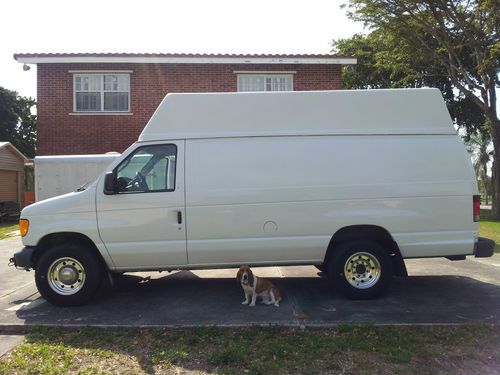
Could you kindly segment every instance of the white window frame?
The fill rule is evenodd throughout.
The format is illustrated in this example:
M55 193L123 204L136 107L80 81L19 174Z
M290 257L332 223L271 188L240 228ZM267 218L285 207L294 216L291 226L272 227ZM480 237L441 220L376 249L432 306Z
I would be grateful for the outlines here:
M259 77L264 79L264 90L258 91L252 91L255 92L275 92L294 91L294 80L293 74L296 72L281 72L273 73L267 72L263 74L258 72L253 73L247 72L249 73L237 73L237 92L253 92L251 91L242 91L242 83L240 79L244 77L247 78ZM265 81L268 78L281 78L281 77L285 78L290 79L290 90L278 91L266 90L266 86Z
M126 113L130 113L130 103L131 99L130 86L130 73L108 71L104 72L87 72L89 73L83 72L73 73L73 113L78 114L100 114L119 113L121 114ZM100 76L100 90L101 110L97 111L87 111L77 110L76 105L76 77L87 77L89 76ZM106 92L104 89L104 76L106 75L127 76L127 85L128 101L127 106L129 107L125 110L104 110L104 93ZM126 92L124 91L118 91L121 92Z

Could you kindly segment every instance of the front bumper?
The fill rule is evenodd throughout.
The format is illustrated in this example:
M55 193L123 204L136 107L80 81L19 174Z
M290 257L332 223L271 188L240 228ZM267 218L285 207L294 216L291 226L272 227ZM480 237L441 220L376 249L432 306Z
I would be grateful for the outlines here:
M481 237L479 237L477 242L475 243L474 250L474 256L477 257L489 257L493 256L495 247L495 241L492 240L487 238Z
M16 252L12 258L10 258L10 263L12 264L17 268L22 268L27 270L34 267L33 258L33 254L35 250L35 247L24 247L24 248Z

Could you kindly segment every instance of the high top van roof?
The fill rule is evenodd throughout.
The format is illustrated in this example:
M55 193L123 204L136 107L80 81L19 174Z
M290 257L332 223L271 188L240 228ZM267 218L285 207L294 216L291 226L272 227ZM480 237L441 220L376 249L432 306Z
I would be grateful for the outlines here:
M206 138L287 135L359 135L392 134L456 134L451 119L439 89L389 89L387 90L369 90L241 93L183 93L166 95L139 137L139 141L171 139Z

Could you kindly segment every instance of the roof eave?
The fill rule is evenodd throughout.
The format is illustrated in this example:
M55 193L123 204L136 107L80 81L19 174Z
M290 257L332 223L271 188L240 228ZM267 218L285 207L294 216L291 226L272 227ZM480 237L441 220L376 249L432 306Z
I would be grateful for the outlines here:
M129 63L152 64L323 64L346 65L353 65L357 63L356 57L338 57L334 56L320 57L190 57L134 56L44 56L14 55L14 59L20 63L29 64L46 64L69 63Z

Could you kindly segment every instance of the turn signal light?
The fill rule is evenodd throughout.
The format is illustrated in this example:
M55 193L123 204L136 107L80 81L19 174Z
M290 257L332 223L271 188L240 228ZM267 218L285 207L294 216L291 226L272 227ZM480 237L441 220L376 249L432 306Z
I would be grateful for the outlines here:
M480 220L480 195L474 195L473 198L473 221L475 222L479 222Z
M29 228L29 220L25 219L20 219L19 221L20 233L23 238L28 232Z

